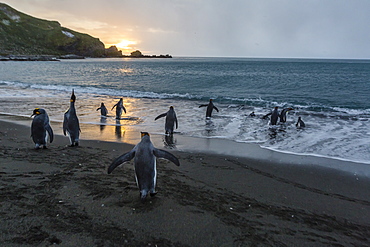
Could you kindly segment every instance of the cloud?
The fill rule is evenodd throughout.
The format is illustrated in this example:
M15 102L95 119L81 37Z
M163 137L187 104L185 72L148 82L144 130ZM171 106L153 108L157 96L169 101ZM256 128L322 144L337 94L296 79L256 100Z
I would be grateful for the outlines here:
M214 0L160 0L152 1L112 0L108 1L96 0L4 0L9 4L23 12L42 18L58 20L64 26L81 31L86 32L95 37L99 37L104 43L112 43L125 39L139 41L136 48L155 53L169 53L173 55L204 56L235 56L258 57L315 57L366 58L370 57L370 16L367 11L370 7L370 1L366 0L278 0L232 0L228 1Z

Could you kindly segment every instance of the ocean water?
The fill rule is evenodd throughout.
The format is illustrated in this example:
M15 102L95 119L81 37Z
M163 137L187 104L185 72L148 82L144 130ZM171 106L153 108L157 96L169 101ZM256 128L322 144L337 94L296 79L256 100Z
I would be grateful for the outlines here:
M167 111L170 106L174 106L180 124L174 136L176 145L181 146L176 137L194 137L204 139L222 139L242 143L251 143L280 152L327 157L370 164L370 60L344 60L209 58L135 59L124 58L105 59L63 60L59 62L0 62L0 114L30 117L34 108L44 108L53 122L63 122L63 113L68 109L71 92L73 88L77 97L76 106L80 122L92 129L96 128L96 136L111 141L127 141L124 133L144 131L157 135L164 134L164 118L154 121L155 117ZM108 119L101 119L97 109L103 101L109 110L122 96L127 111L119 122L114 119L115 111L110 111ZM287 122L276 126L269 125L269 119L261 118L272 110L276 105L281 109L290 107L294 109L288 113ZM205 108L199 108L199 104L206 104L211 97L219 112L214 111L212 119L205 121ZM302 129L296 128L295 123L300 115L307 126ZM110 126L114 126L116 133L110 133ZM248 116L254 110L256 117ZM83 128L80 138L84 138Z

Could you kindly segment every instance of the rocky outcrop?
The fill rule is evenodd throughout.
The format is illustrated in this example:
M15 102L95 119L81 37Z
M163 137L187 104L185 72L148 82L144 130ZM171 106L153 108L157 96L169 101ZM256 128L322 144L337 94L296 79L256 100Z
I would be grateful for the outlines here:
M122 57L122 52L121 50L117 50L119 49L115 46L113 46L109 47L109 48L105 50L105 55L108 57Z

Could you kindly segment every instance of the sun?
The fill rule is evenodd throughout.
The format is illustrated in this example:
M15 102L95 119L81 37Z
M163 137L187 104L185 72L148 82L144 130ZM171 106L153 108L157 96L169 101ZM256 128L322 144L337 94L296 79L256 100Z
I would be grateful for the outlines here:
M127 40L122 40L120 43L116 44L116 47L120 49L126 50L133 49L131 46L136 44L136 42L135 41Z

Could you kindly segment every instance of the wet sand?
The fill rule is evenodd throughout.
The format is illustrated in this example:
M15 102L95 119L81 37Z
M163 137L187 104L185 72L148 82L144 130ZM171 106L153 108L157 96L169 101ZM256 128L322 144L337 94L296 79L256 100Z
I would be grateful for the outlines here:
M0 246L47 246L51 245L68 246L368 246L370 239L370 178L337 170L311 165L300 165L277 163L263 159L252 159L223 155L212 155L208 153L171 151L181 162L180 168L165 160L158 160L157 196L141 203L136 185L132 163L127 163L119 167L109 176L106 171L112 160L133 147L129 144L86 140L81 140L81 146L74 148L68 147L68 137L57 135L47 150L34 150L29 127L0 121L0 194L1 200L0 221Z

